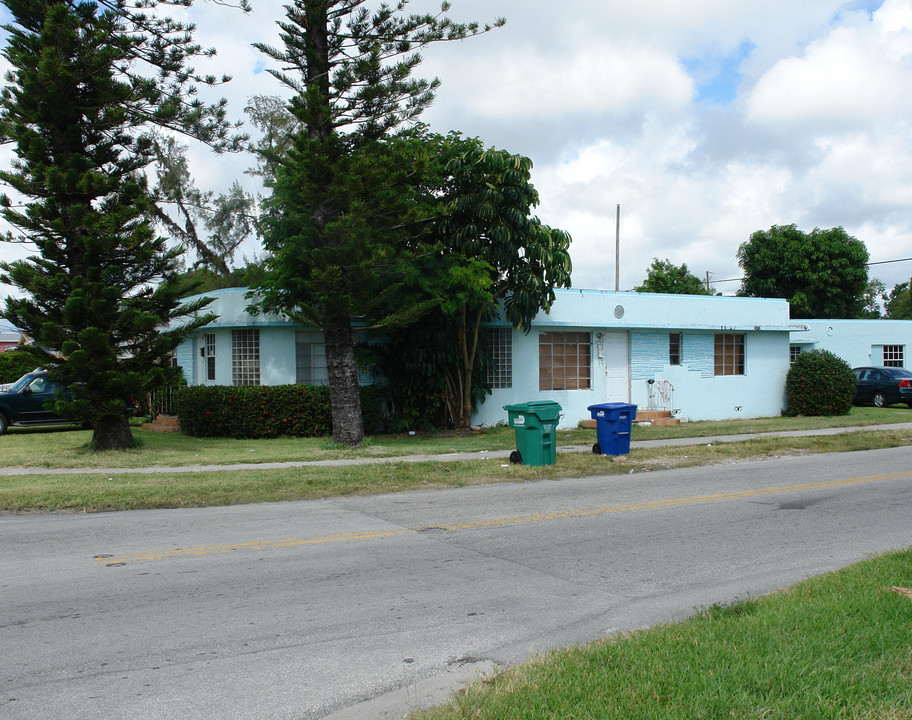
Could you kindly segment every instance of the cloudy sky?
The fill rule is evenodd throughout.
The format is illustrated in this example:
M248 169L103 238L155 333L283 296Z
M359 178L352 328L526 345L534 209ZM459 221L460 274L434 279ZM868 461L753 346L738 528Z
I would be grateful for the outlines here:
M437 101L423 118L437 132L457 131L534 160L533 180L542 200L537 212L543 222L572 234L573 287L615 289L615 209L620 205L620 290L642 283L653 257L683 264L702 279L708 271L718 290L730 295L738 288L737 248L756 230L793 222L805 230L841 226L866 244L874 264L869 270L890 288L912 276L912 259L912 246L912 0L561 0L453 0L449 15L456 20L488 21L504 15L508 25L482 37L427 49L419 74L443 81ZM247 17L213 2L198 2L192 12L202 42L219 50L212 67L235 78L224 91L238 117L250 95L284 93L266 69L271 61L250 46L256 41L275 43L283 4L275 0L252 0L253 12ZM214 157L194 152L194 169L200 186L225 189L252 163L245 157ZM440 0L411 0L409 11L433 11ZM17 250L0 247L7 257Z

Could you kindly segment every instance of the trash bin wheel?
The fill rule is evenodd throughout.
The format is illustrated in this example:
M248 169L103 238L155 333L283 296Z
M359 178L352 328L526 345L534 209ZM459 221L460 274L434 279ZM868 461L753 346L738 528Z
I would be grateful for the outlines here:
M522 458L521 454L518 450L514 450L510 455L509 459L512 464L522 464Z
M601 453L601 448L599 443L595 443L592 447L592 453L595 454L600 455Z

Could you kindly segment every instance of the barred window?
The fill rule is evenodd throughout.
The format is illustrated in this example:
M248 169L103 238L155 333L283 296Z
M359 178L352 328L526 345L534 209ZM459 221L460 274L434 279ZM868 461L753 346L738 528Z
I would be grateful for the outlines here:
M321 333L310 331L296 331L295 336L296 364L296 383L310 385L328 385L328 374L326 360L325 342Z
M591 388L591 340L589 332L544 332L539 335L539 354L540 390L564 390L587 389Z
M889 367L904 367L904 345L883 345L883 365Z
M669 333L669 365L681 365L681 356L682 338L681 333Z
M738 334L724 333L715 335L714 354L714 375L744 375L744 334Z
M258 329L232 330L232 380L234 385L260 385L260 338Z
M802 349L800 345L791 345L789 349L789 361L790 365L794 363L798 356L802 353Z
M493 389L512 387L512 328L486 328L487 351L486 376L488 385Z

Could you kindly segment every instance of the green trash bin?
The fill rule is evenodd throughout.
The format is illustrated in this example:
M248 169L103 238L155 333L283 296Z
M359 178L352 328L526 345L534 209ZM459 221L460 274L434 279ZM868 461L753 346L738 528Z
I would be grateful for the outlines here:
M510 456L511 462L532 466L553 465L556 460L556 428L562 407L558 403L551 401L534 401L505 406L503 407L508 413L509 425L515 429L517 448Z

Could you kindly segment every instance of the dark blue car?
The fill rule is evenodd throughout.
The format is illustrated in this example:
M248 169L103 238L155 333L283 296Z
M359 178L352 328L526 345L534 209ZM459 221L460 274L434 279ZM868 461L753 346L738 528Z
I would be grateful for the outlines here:
M878 408L897 403L905 403L912 409L912 371L898 367L860 367L852 369L857 379L856 394L854 398L854 404L872 404Z

